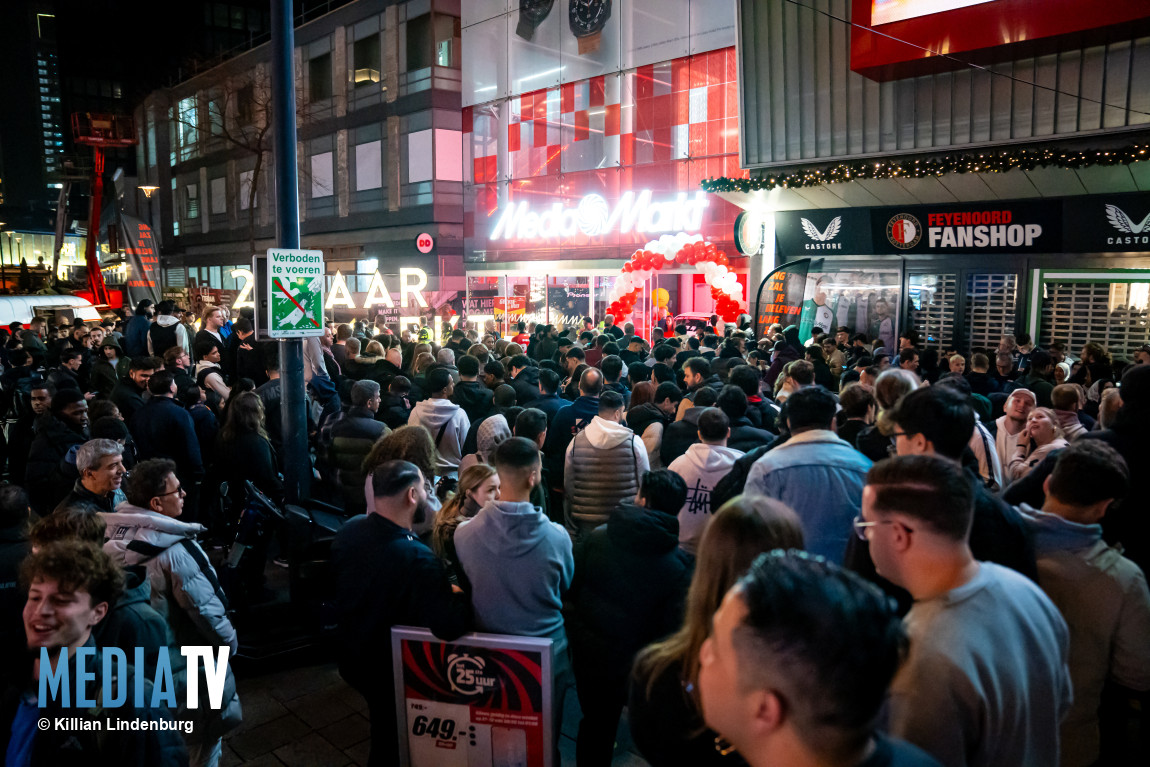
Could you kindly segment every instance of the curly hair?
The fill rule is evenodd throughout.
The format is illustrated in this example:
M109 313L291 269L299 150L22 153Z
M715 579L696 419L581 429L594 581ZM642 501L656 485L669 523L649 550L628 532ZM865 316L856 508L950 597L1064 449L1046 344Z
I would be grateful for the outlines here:
M438 456L431 434L424 426L404 425L378 440L364 460L361 469L365 475L371 474L375 468L388 460L406 460L419 468L428 481L434 481Z
M48 544L26 558L20 569L21 582L25 590L35 582L51 580L56 582L61 590L67 592L86 591L90 596L93 605L105 602L112 606L123 591L125 576L109 555L94 543L77 540L59 540Z

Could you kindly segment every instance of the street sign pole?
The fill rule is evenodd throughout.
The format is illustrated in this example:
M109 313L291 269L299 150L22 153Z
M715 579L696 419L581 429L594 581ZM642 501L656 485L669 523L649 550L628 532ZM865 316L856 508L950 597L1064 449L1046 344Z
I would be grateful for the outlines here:
M272 89L277 241L278 248L295 250L300 248L299 228L296 115L294 68L294 34L292 0L271 0L272 40ZM308 453L305 388L303 366L303 338L286 338L278 341L281 388L281 414L283 433L283 465L285 503L298 503L310 493L311 465Z

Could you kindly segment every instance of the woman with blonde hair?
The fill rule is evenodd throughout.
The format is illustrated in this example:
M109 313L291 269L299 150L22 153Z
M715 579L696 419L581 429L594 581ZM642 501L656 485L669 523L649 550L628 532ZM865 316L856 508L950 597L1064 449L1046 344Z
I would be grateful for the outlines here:
M784 503L761 496L741 495L731 499L713 516L700 541L694 575L689 588L683 625L676 634L643 650L636 659L630 683L629 709L631 733L642 756L654 767L680 765L729 767L742 761L723 756L718 752L719 739L703 722L697 690L699 652L710 631L711 620L727 591L748 569L758 554L775 549L803 549L802 526L796 514Z
M494 467L486 464L475 464L460 473L456 492L439 511L435 516L431 536L431 548L446 564L455 583L459 574L453 538L456 529L462 522L475 516L486 503L500 498L500 479Z
M1005 471L1008 481L1013 482L1025 476L1051 452L1067 447L1069 443L1064 437L1057 415L1049 408L1039 407L1031 410L1026 419L1026 424L1017 436L1017 445L1010 459Z

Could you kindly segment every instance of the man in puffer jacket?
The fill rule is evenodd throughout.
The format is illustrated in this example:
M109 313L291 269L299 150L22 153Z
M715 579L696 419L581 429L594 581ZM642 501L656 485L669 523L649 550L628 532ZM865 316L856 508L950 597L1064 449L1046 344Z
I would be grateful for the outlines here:
M152 590L152 606L166 619L177 645L228 645L233 656L238 649L237 634L228 616L227 599L205 554L194 538L205 529L202 525L179 522L177 518L182 514L185 492L176 476L176 464L165 459L153 459L138 463L125 486L128 501L121 503L114 514L102 514L107 526L107 541L104 548L119 564L127 566L145 565ZM229 667L226 678L222 706L218 711L206 706L180 713L185 717L197 719L193 732L186 737L190 764L216 766L222 753L222 735L240 723L242 715L233 677ZM206 693L205 671L202 665L197 674L201 684L201 700Z
M430 397L417 403L409 415L408 424L422 426L430 433L437 451L437 477L456 476L464 451L464 445L471 423L463 409L450 400L454 387L450 372L441 368L434 368L427 374L426 379Z
M587 428L578 433L568 446L565 455L566 520L568 528L580 538L607 521L612 511L621 501L632 499L637 495L643 474L649 470L649 459L643 442L631 429L621 424L623 413L623 398L615 392L604 392L599 399L599 411Z
M712 407L704 410L698 418L698 434L701 441L690 446L685 454L674 460L668 468L683 479L687 487L687 497L678 513L680 546L692 556L696 553L699 541L711 516L711 492L720 480L727 475L736 460L743 455L742 451L726 447L730 431L729 418L720 408Z

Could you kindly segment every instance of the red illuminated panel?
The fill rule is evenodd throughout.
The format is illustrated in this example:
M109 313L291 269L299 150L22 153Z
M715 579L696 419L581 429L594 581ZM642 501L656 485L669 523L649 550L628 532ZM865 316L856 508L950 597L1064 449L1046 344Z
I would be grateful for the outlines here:
M852 0L851 69L875 80L897 79L962 67L962 63L937 55L941 53L979 64L1104 43L1111 40L1127 40L1150 31L1150 3L1145 0L1112 0L1089 4L1088 13L1082 0L984 0L971 5L969 0Z

